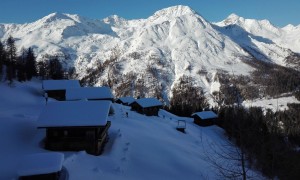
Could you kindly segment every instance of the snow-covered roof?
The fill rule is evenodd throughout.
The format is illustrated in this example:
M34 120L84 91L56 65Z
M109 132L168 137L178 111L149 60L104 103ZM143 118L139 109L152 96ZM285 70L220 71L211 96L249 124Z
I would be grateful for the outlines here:
M43 174L47 174L57 172L61 170L64 159L64 155L63 153L53 152L50 152L46 153L40 153L28 155L23 158L20 164L20 166L18 170L18 175L21 176L27 176Z
M37 127L41 128L50 127L61 127L84 126L102 126L106 125L109 112L111 105L111 101L104 100L100 101L64 101L49 103L44 109L40 115L37 123Z
M140 98L142 99L138 99L133 102L135 102L139 104L140 106L144 108L157 106L161 106L163 105L160 101L155 98Z
M79 80L44 80L42 86L43 90L64 90L70 88L79 88L80 86Z
M80 88L68 88L66 91L66 100L73 100L90 99L113 99L114 97L109 87L82 87Z
M192 116L196 115L202 119L202 120L209 119L217 118L219 116L212 111L203 111L201 112L197 112L193 114L192 115Z
M120 100L124 103L128 103L129 104L135 101L135 98L131 97L122 97L118 99Z

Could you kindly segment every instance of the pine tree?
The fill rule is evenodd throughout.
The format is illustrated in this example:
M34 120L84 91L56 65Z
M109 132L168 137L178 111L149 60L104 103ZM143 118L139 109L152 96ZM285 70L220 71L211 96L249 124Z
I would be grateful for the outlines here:
M63 74L63 69L61 64L57 57L52 58L54 59L50 59L49 64L49 75L51 79L63 79L64 75Z
M76 72L76 68L75 67L71 67L70 69L69 67L68 74L68 79L76 79L76 74L77 76Z
M2 75L3 70L3 66L5 63L5 55L6 57L5 52L4 46L0 40L0 75Z
M16 52L17 50L15 45L15 41L11 35L7 40L6 43L7 61L7 77L6 77L10 84L12 83L13 78L17 77L16 76L16 62L17 56Z
M26 59L26 50L24 49L22 49L22 52L19 58L18 59L16 66L17 72L17 77L18 81L23 82L21 81L26 81L25 67Z
M189 116L193 113L198 111L202 111L203 109L208 107L208 104L203 91L201 87L194 86L193 84L193 80L191 77L187 76L183 75L185 76L180 77L179 81L180 82L175 84L172 90L172 94L173 96L171 100L170 101L170 110L177 115L182 116Z
M25 63L26 72L27 80L31 80L33 76L37 76L37 70L36 59L33 51L32 48L28 48L26 56L26 65Z
M39 61L37 64L37 66L38 76L43 79L48 79L48 73L47 69L48 65L48 62L43 61Z

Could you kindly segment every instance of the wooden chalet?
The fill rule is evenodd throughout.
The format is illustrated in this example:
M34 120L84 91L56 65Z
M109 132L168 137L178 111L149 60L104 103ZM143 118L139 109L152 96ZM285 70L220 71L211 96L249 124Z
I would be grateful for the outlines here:
M65 100L66 93L66 89L71 88L79 88L80 86L79 80L44 80L42 84L42 88L44 91L44 92L48 94L48 97L54 98L54 99L62 101Z
M79 88L70 88L66 90L66 99L67 101L84 100L82 99L91 100L108 100L113 102L114 98L110 88L108 87L81 87Z
M136 100L130 104L132 110L133 110L139 113L144 114L148 116L158 116L158 112L160 108L161 108L163 104L158 100L154 98L141 98Z
M56 152L49 152L47 153L40 153L28 155L24 157L21 161L20 166L18 170L18 175L20 180L67 180L68 178L68 173L66 169L62 166L64 159L64 154Z
M130 97L122 97L118 99L115 101L115 102L119 104L122 104L127 106L136 100L134 99L136 98Z
M217 120L218 116L217 114L212 111L203 111L201 112L197 112L193 114L192 115L193 119L194 117L194 123L199 125L202 126L209 126L214 125L216 120Z
M111 112L111 101L65 101L61 102L57 102L49 103L39 117L38 122L38 128L46 128L46 136L44 141L45 149L56 151L78 151L85 150L87 153L95 155L100 155L105 144L108 139L108 130L112 122L107 121L109 113Z

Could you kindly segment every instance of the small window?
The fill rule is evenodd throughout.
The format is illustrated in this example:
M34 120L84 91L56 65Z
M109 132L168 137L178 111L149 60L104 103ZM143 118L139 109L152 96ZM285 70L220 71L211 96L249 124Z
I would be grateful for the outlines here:
M68 131L66 129L64 132L64 136L68 136Z

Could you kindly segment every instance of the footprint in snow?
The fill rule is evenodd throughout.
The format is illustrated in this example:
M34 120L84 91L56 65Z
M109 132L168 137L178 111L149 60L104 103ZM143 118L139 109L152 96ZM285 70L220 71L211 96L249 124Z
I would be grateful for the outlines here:
M126 152L130 149L127 147L126 147L122 150L125 152Z
M14 117L25 118L25 115L23 114L14 114Z
M123 173L124 172L119 165L115 170L116 173Z
M99 173L103 173L102 172L98 167L94 167L96 168L93 168L93 172Z

